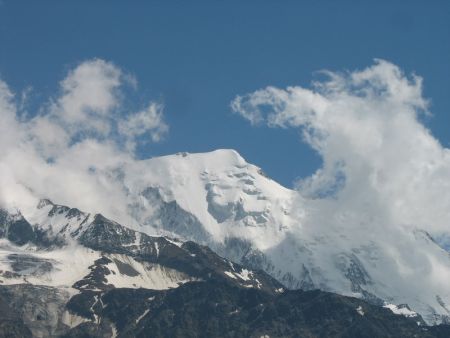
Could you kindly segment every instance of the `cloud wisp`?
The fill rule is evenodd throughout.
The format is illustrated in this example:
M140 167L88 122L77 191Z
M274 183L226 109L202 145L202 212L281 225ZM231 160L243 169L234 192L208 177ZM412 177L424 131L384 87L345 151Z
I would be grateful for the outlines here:
M343 73L325 71L326 80L314 82L310 88L298 87L279 88L268 87L243 96L237 96L231 104L232 109L255 125L265 124L271 127L298 128L304 141L322 157L323 165L312 176L299 180L296 185L299 192L311 206L310 210L318 210L317 214L332 220L343 219L356 227L371 220L380 225L395 224L404 227L419 227L436 234L448 232L450 217L450 150L442 146L420 120L422 115L429 114L428 103L422 92L422 79L415 75L407 76L396 66L384 60L376 60L374 65L363 70Z
M90 211L95 209L115 215L125 214L125 210L119 211L113 209L126 207L122 199L124 192L111 176L111 170L123 163L136 160L135 148L139 142L155 142L160 140L168 133L168 127L164 120L162 103L152 101L137 111L131 111L124 105L125 87L135 87L137 81L112 63L97 59L83 62L70 71L60 83L60 93L41 106L38 113L21 111L22 104L5 82L0 81L0 114L2 122L0 126L0 178L1 176L0 202L3 206L25 208L36 204L36 198L48 197L60 203L71 204L75 200L78 207Z

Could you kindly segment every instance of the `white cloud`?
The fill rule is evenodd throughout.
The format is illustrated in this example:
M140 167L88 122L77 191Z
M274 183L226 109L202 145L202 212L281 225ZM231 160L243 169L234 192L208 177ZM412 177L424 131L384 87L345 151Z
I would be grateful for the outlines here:
M16 120L16 108L14 104L14 97L12 93L9 89L6 83L0 80L0 110L2 113L2 120L0 124L0 143L5 146L0 149L0 153L3 153L9 150L9 145L15 143L18 136L15 131L18 127L18 123Z
M4 206L25 208L35 206L36 199L47 197L58 202L76 206L87 211L103 212L121 221L126 214L123 188L110 173L125 163L135 160L134 146L148 133L150 140L158 141L168 132L168 126L164 121L162 104L150 102L145 109L137 112L130 111L123 104L124 86L137 87L136 80L125 73L112 63L96 59L81 63L67 74L60 84L60 95L51 99L39 109L39 114L20 111L23 104L5 83L0 80L0 117L2 121L0 125L0 204Z
M391 224L420 227L435 233L446 232L449 226L450 216L450 151L442 146L419 120L421 114L428 114L427 102L422 93L422 79L416 75L406 76L396 65L377 59L374 65L361 71L342 73L326 72L327 80L313 83L312 88L292 87L281 89L270 87L236 98L232 103L232 109L253 123L265 123L271 127L297 128L301 130L304 141L319 153L323 160L323 166L313 175L297 182L298 191L306 198L312 210L317 210L316 216L322 215L322 222L329 223L344 213L352 219L348 226L366 223L370 220L376 220L379 225Z
M163 120L163 106L160 104L152 102L148 106L147 108L135 114L129 116L128 118L121 121L118 126L119 133L120 133L132 139L147 134L151 137L152 141L157 142L168 132L168 125ZM130 146L134 148L134 143Z
M101 60L97 59L95 60L87 61L81 64L69 73L67 77L60 83L62 94L53 104L52 111L55 118L58 118L69 126L83 124L82 128L93 127L100 133L104 133L108 131L107 125L103 119L111 114L111 110L117 107L120 103L120 99L118 90L121 85L122 71L112 64Z

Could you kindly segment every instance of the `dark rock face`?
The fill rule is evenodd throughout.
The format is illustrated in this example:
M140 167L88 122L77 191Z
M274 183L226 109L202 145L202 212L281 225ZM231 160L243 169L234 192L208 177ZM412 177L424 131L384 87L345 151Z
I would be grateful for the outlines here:
M99 214L95 216L93 221L88 228L80 237L79 241L84 245L95 250L103 250L112 251L118 253L123 253L128 250L123 246L134 243L136 238L136 234L133 230L126 228L115 222L109 220L100 214Z
M65 305L65 299L56 288L33 286L0 286L0 337L30 337L34 336L57 337L112 337L113 333L120 337L303 337L449 337L450 326L439 326L429 327L417 324L417 319L394 315L390 310L372 305L361 300L320 291L289 291L276 295L253 288L243 288L216 280L187 283L175 289L161 290L114 288L107 291L87 291L76 295ZM87 320L74 327L70 327L60 322L64 311Z
M35 238L33 229L29 223L26 220L22 219L13 222L9 225L9 229L7 238L12 242L18 245L23 245L29 242L32 242Z
M0 315L0 322L4 321L8 324L4 330L14 328L15 331L8 337L57 337L68 330L67 326L62 323L62 316L66 308L66 304L70 296L65 292L53 287L39 286L24 284L18 285L0 286L0 314L7 313L5 316ZM4 337L8 336L6 331L0 330L0 337Z
M29 242L33 242L35 238L34 228L19 214L14 216L9 215L5 210L0 210L0 237L5 237L13 243L17 245L23 245Z
M176 289L160 291L141 289L113 289L105 293L93 295L96 302L103 306L93 306L92 301L85 304L81 299L71 303L71 310L81 315L86 307L94 308L95 315L108 323L112 323L119 337L281 337L439 337L450 334L449 328L443 326L430 328L425 326L419 326L414 319L395 315L387 309L371 305L363 301L320 291L289 291L279 295L272 295L256 289L245 289L215 281L188 283ZM106 335L110 327L97 325L97 330ZM80 332L78 327L71 330L68 336L74 337L75 332Z
M95 324L90 322L83 323L72 329L65 334L60 337L64 338L109 338L113 337L113 330L111 325L106 321L104 321L99 324Z
M96 289L109 289L114 287L109 285L108 285L105 277L111 273L109 269L105 266L112 262L109 258L105 257L101 257L101 258L95 261L93 265L89 267L91 272L81 280L76 282L73 287L80 290L81 289L85 290Z
M32 337L32 334L30 330L25 324L19 312L14 310L9 303L9 299L2 294L0 294L0 336L7 338L23 337L25 338Z

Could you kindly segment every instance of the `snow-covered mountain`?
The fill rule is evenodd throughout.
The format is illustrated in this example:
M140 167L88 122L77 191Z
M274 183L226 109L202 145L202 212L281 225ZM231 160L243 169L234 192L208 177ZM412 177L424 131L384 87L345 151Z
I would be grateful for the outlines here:
M83 323L96 326L104 322L100 317L104 307L98 308L109 291L119 289L152 290L155 296L164 294L165 290L175 289L185 284L215 282L222 286L230 285L234 288L255 289L265 294L281 294L284 290L281 284L263 272L250 270L220 257L207 248L192 242L183 242L164 237L152 237L125 227L98 214L88 214L77 209L55 204L48 200L42 200L27 218L18 211L13 213L0 208L0 312L12 306L8 311L18 312L19 322L18 326L6 320L6 328L0 318L0 336L29 336L25 333L29 328L33 337L60 337ZM105 319L108 324L102 331L106 337L117 331L117 321ZM127 318L136 324L143 318L142 313L135 313L133 318ZM15 329L26 330L20 333L9 331L11 324ZM141 306L149 306L147 302Z
M88 214L77 209L55 204L48 200L42 200L27 219L19 211L11 212L0 208L0 336L9 337L186 337L285 337L302 336L313 337L329 335L331 331L340 337L438 337L448 335L448 326L427 326L421 317L405 305L398 307L392 304L380 307L358 299L320 291L288 291L278 282L262 271L255 271L222 258L206 247L192 242L182 242L164 237L152 237L123 226L98 214Z
M260 168L248 163L234 150L218 150L208 153L196 154L182 153L127 164L110 172L115 181L119 181L127 197L127 214L121 217L131 217L128 226L151 235L166 235L207 245L220 255L237 262L265 271L291 289L319 289L363 298L379 304L407 304L432 324L448 320L450 313L450 257L422 228L410 226L384 227L381 220L369 218L356 226L351 218L344 210L330 221L328 214L317 214L314 203L327 203L327 200L305 200L296 192L280 185L264 175ZM314 223L309 215L315 212Z
M142 243L157 256L162 246L170 246L172 252L180 247L195 262L185 244L173 243L168 238L177 238L180 242L191 241L207 246L221 256L247 267L236 271L222 269L221 276L244 284L250 279L253 286L259 285L249 270L263 270L290 289L317 289L360 298L391 308L405 304L431 324L447 322L450 315L450 256L424 230L413 226L384 226L381 220L367 218L356 226L351 214L341 213L319 213L327 202L332 209L332 201L304 199L296 191L285 188L269 178L257 167L248 163L234 150L218 150L210 153L196 154L183 153L124 164L108 172L110 179L121 187L125 205L117 206L117 214L105 215L110 218L120 220L124 227L108 220L106 228L99 228L99 224L105 224L103 216L85 213L75 208L59 206L43 199L36 207L0 214L2 224L13 224L0 230L0 236L9 239L1 243L2 284L30 283L75 289L97 290L112 285L119 287L165 289L201 278L200 274L185 270L181 265L154 265L156 260L144 261L135 257ZM104 271L109 271L101 283L94 283L87 276L104 275ZM119 270L124 266L136 276L124 277ZM34 251L27 247L29 241L39 248ZM15 266L19 271L12 271L10 266Z

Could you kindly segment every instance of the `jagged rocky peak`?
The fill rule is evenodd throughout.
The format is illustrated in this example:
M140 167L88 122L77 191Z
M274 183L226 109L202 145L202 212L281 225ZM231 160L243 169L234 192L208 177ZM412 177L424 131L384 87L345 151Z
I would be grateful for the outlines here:
M0 238L6 238L13 243L17 245L23 245L35 239L35 235L32 226L28 222L23 216L20 211L16 210L12 212L2 209L0 209Z
M54 286L56 282L69 287L75 285L98 289L114 287L114 285L135 285L159 288L192 280L204 280L210 278L216 278L229 281L243 287L252 287L271 292L281 289L281 284L262 272L254 272L225 260L207 248L192 242L185 243L167 238L150 236L126 227L99 214L91 215L78 211L84 217L72 217L71 212L76 209L51 203L40 203L37 209L39 210L32 225L23 217L19 220L26 223L33 235L26 241L18 242L6 237L19 247L6 246L2 277L4 283L14 283L27 281L31 283L41 283ZM74 274L64 277L64 282L60 278L69 268ZM32 245L27 247L20 247L25 244ZM77 265L77 254L80 261ZM124 278L118 276L128 275Z
M51 201L52 200L46 199L41 199L37 205L37 209L43 209L48 210L48 216L53 216L59 214L64 214L68 218L79 217L87 215L87 213L85 213L81 212L78 208L73 208L63 205L56 204Z
M48 199L41 199L38 203L37 208L40 209L41 209L49 205L53 206L54 205L52 201Z

